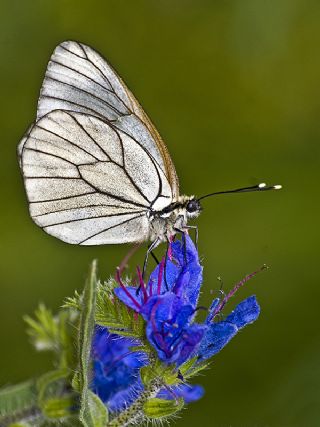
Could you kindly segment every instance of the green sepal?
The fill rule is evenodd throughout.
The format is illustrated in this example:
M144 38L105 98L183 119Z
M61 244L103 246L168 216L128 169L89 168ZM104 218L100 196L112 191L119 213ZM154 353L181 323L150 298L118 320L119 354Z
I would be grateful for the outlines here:
M149 418L156 419L168 417L173 415L182 409L184 405L184 399L180 398L176 400L169 400L154 398L152 398L145 403L143 407L144 414Z
M81 376L79 371L76 371L73 377L71 382L73 390L78 393L80 393L81 389Z
M195 357L193 358L188 360L179 367L179 370L183 377L184 377L190 372L197 361L197 357Z
M155 379L158 378L163 378L165 372L168 368L161 363L158 359L154 359L150 365L145 366L140 369L140 373L141 379L144 385L147 386Z
M149 353L153 350L151 349L146 345L138 345L136 346L130 346L130 352L140 352Z
M178 377L178 372L174 366L167 366L163 365L160 361L156 359L149 365L141 368L140 371L141 379L144 385L147 386L151 383L150 382L156 378L162 378L165 384L170 386L173 385L178 384L182 381Z
M207 362L195 363L193 364L191 368L190 368L185 372L180 371L182 374L184 379L189 379L197 375L203 370L208 368L210 364L210 361L205 361Z
M140 369L140 374L142 382L146 387L153 379L157 377L157 374L154 370L152 366L145 366Z
M60 419L64 418L69 417L75 412L75 400L69 396L65 397L56 397L48 398L42 405L42 412L45 417L52 419Z

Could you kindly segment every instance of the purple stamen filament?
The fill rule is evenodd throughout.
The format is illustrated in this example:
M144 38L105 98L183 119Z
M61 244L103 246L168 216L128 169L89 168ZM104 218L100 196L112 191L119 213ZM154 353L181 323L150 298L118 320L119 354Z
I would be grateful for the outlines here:
M139 283L142 290L144 301L144 303L146 303L148 299L148 295L147 293L145 284L140 270L139 266L137 266L137 272L139 280Z
M158 280L157 287L157 295L160 295L161 293L161 287L163 275L165 260L165 258L162 258L159 268Z
M167 254L168 258L172 261L172 249L171 244L174 240L174 236L171 236L169 239L170 242L168 248Z
M241 281L236 284L232 290L228 293L217 307L214 312L212 316L212 318L213 318L219 314L222 310L230 298L234 296L239 289L247 282L256 275L262 271L267 267L264 265L258 270L244 277Z

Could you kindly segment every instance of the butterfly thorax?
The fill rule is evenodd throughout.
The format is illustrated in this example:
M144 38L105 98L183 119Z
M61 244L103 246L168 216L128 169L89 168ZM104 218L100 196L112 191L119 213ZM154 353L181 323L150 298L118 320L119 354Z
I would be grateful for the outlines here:
M201 206L198 200L193 196L187 196L183 195L178 197L178 199L160 211L152 211L149 213L150 225L150 240L153 241L158 240L165 241L179 232L183 232L187 230L188 219L195 218L201 213Z

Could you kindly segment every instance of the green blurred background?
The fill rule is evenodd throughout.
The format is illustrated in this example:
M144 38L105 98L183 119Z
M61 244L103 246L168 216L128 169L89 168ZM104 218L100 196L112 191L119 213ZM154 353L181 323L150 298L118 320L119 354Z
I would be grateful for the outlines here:
M211 370L197 380L207 388L205 397L182 414L177 426L265 427L320 426L320 347L319 308L320 287L318 260L319 243L320 89L320 1L286 0L184 1L12 0L1 2L0 30L1 132L1 204L0 239L1 285L0 320L0 384L14 383L45 371L50 365L49 356L34 353L24 332L23 314L32 312L40 300L57 310L65 297L82 288L90 260L98 256L101 277L108 277L128 250L127 246L83 247L69 246L42 232L30 219L16 157L16 146L25 129L35 117L37 97L49 57L56 44L67 39L74 39L93 46L111 62L147 111L168 145L179 174L183 193L200 195L209 192L262 182L283 184L283 191L218 197L206 201L204 211L198 221L205 276L202 303L208 306L212 291L219 288L216 276L221 276L226 290L245 275L265 263L272 267L251 281L229 306L255 292L263 309L259 321L245 330L215 358ZM132 263L143 262L143 248Z

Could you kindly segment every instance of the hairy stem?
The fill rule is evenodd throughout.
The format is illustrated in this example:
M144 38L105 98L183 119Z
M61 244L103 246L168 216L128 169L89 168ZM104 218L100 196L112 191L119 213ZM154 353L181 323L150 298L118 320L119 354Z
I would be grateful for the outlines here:
M137 400L129 407L117 416L117 417L107 424L107 427L125 427L130 425L136 422L144 416L143 407L146 402L151 398L155 397L162 386L163 382L160 378L156 378L150 382L150 383L141 394Z

